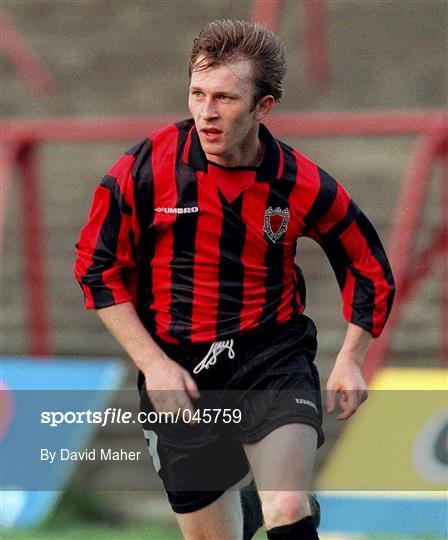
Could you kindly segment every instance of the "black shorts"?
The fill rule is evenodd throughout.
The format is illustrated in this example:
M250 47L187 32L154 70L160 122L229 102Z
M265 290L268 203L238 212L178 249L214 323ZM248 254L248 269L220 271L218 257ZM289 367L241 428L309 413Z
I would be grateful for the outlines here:
M222 493L245 477L250 470L242 444L255 443L280 426L291 423L304 423L313 426L317 433L317 448L323 444L321 392L318 372L314 362L317 345L315 324L305 315L296 315L291 321L268 330L260 330L238 336L232 340L210 343L173 345L157 341L167 355L187 369L197 383L202 397L192 401L198 413L196 424L188 423L188 415L161 422L154 421L156 414L147 395L143 375L139 373L140 409L153 418L142 425L154 465L166 489L171 506L176 513L192 512L206 506L218 498Z

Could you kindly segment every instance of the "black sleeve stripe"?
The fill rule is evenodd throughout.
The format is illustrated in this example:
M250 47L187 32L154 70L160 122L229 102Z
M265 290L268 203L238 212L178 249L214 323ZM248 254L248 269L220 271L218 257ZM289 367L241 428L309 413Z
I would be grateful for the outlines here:
M148 139L146 138L140 141L131 148L125 152L126 155L130 155L135 157L139 155L144 145L148 143Z
M328 258L336 277L341 292L344 289L346 280L346 269L350 263L350 260L342 243L339 238L330 238L326 237L322 239L322 246Z
M351 322L358 325L371 332L373 328L373 316L375 305L375 290L373 281L369 278L365 276L353 267L351 260L347 252L340 239L336 237L326 238L323 241L323 247L326 253L335 274L341 293L346 286L347 269L349 269L355 278L354 294L352 300L352 317Z
M115 177L109 175L105 175L101 181L100 185L105 188L112 192L114 196L118 203L119 208L123 213L128 215L132 215L132 210L131 206L126 203L122 194L121 189Z
M347 211L344 217L338 222L328 231L325 234L321 235L325 237L330 236L340 236L349 226L354 220L356 220L360 212L359 207L352 200L349 204Z
M375 307L375 289L373 281L362 274L355 269L351 268L352 273L355 277L355 284L352 305L352 313L351 322L371 332L373 329L373 315Z
M394 290L394 281L390 265L380 239L376 231L366 216L360 211L356 220L358 226L368 245L373 257L378 261L383 271L387 284Z
M366 240L373 257L377 260L383 271L385 280L390 287L390 291L387 298L387 305L384 322L388 319L392 306L395 295L395 284L391 268L387 256L380 239L375 229L366 216L360 211L357 220L357 224L361 232Z
M137 183L144 178L148 179L148 172L152 169L151 165L152 145L152 140L146 139L143 143L139 145L138 150L132 155L136 158L132 169L131 174L135 182ZM152 171L150 176L152 177Z
M304 227L301 234L304 235L312 228L315 222L325 215L332 205L337 195L337 182L327 173L318 167L320 182L320 187L319 192L308 213L304 219Z
M94 303L95 309L109 306L115 303L112 291L103 282L102 275L105 271L113 267L116 259L118 240L122 217L117 199L116 199L111 192L109 208L101 228L93 255L91 264L86 273L82 278L82 282L90 289Z

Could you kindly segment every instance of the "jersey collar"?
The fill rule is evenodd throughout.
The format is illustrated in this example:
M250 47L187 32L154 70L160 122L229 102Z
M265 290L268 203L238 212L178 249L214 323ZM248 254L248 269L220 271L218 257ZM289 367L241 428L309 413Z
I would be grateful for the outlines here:
M281 178L283 171L284 162L283 151L278 141L272 135L265 125L260 124L259 131L259 137L265 142L265 154L262 162L257 169L256 181L266 181L277 180ZM205 154L201 146L198 133L192 120L192 124L185 142L183 156L186 163L195 170L207 172L208 168L207 159Z

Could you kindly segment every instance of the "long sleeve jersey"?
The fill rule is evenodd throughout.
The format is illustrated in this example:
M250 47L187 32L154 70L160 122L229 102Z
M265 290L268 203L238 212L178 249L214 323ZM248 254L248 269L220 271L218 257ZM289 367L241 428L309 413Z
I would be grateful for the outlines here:
M88 222L83 228L77 247L75 274L84 292L86 308L97 309L129 301L133 302L140 318L150 333L167 342L210 342L261 327L283 323L305 310L305 288L302 272L295 262L297 239L302 236L311 237L321 245L329 259L341 290L344 318L378 336L387 320L394 294L394 282L385 252L374 228L340 183L295 149L274 138L264 125L260 125L259 134L265 145L265 154L260 167L226 168L208 161L201 147L198 134L192 120L185 120L150 135L123 155L110 169L96 189Z

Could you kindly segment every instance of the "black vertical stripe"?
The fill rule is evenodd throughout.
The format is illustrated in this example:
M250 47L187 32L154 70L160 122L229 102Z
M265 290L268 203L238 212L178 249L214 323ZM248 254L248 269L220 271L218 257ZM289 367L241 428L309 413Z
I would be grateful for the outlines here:
M132 171L132 176L134 180L134 196L136 212L141 234L140 241L136 247L132 237L131 239L136 259L138 273L137 282L137 303L136 307L138 315L149 332L155 332L154 313L150 310L153 301L151 264L154 254L154 248L155 242L153 225L154 217L154 188L151 155L152 157L152 140L147 140L134 151L136 159Z
M172 316L172 321L170 325L170 335L183 340L190 340L192 327L192 318L194 287L194 270L195 246L198 212L193 213L176 214L176 220L173 226L173 258L171 264L172 279L170 312ZM178 196L176 208L189 208L198 206L198 198L197 179L193 169L183 162L183 150L189 130L184 125L178 135L175 173Z
M110 192L110 198L109 207L101 228L92 258L92 262L82 280L83 284L89 287L94 304L95 309L109 306L115 303L112 291L104 284L102 277L103 273L114 265L117 258L117 254L118 238L122 219L120 210L119 203L112 192Z
M373 281L360 273L360 272L352 268L352 272L355 277L355 283L353 299L352 322L372 332L373 326L373 315L375 307L375 289Z
M294 272L295 286L299 295L300 303L304 308L306 304L306 286L304 277L302 269L296 264L294 264ZM299 306L297 302L296 295L294 295L294 300L293 313L297 313Z
M135 145L125 152L125 155L130 155L137 158L142 155L142 152L144 155L145 148L146 148L149 141L146 137L135 144Z
M355 221L370 250L371 254L383 270L385 280L391 289L387 299L387 307L384 322L387 320L392 306L395 289L392 273L386 254L376 231L368 219L352 200L346 214L343 219L334 226L323 238L324 248L337 278L341 291L344 287L346 279L346 268L350 267L355 279L352 322L370 331L373 327L373 315L376 303L375 286L372 280L352 267L350 258L339 238L351 223Z
M241 259L246 236L246 226L242 221L241 216L244 191L230 204L220 192L219 194L222 206L223 218L219 247L220 251L219 282L219 297L216 327L216 335L218 339L226 335L238 332L240 328L240 316L243 303L243 289L244 269Z
M318 167L320 186L318 194L311 207L304 219L304 227L300 234L305 235L313 227L314 223L320 219L330 208L334 201L337 195L337 182L327 173Z
M356 220L361 211L354 201L350 200L347 211L343 218L332 226L325 234L336 236L341 236L346 229L350 226L352 222Z
M261 322L263 324L276 322L278 309L280 305L284 287L283 281L284 273L283 263L284 263L284 235L274 243L265 233L265 237L268 244L265 259L265 265L267 269L267 274L265 282L265 302L262 313ZM289 207L289 197L296 183L297 173L297 165L295 157L291 148L285 144L281 143L284 155L284 171L281 179L270 181L270 190L266 210L270 207L275 210L278 207L283 210Z
M346 271L350 264L350 260L342 243L337 236L324 235L326 236L321 237L322 242L321 244L335 274L341 292L344 288L346 283Z
M394 281L390 265L386 254L380 239L375 229L364 213L359 212L356 221L357 224L368 245L373 257L377 260L383 271L386 281L391 288L394 288Z
M100 185L111 191L118 203L120 209L122 213L128 215L132 215L132 209L126 202L121 191L120 185L118 183L117 178L109 175L105 175L101 181Z
M358 325L371 332L373 327L373 314L375 306L375 290L373 281L354 268L350 257L340 239L334 235L326 235L323 238L323 247L332 267L341 290L342 291L346 284L346 276L347 270L351 271L355 279L355 283L352 304L352 317L351 322Z

